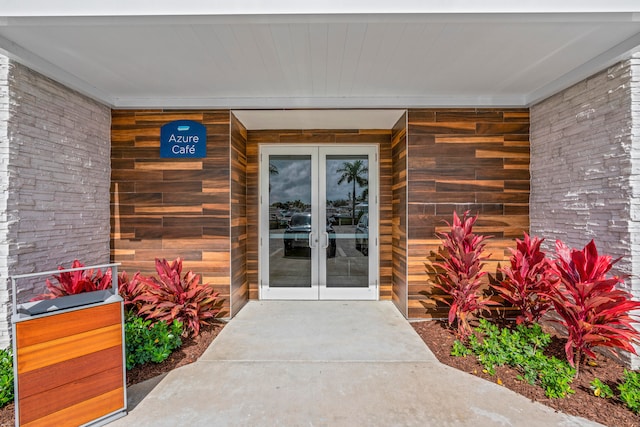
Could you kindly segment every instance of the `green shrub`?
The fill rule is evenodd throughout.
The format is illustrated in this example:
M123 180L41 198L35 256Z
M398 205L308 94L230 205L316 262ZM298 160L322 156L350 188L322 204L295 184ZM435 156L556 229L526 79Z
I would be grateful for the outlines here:
M468 340L469 351L476 355L477 359L483 366L485 371L494 376L496 366L508 365L516 368L522 373L518 378L533 385L538 384L544 389L547 397L556 398L564 397L574 392L570 387L575 371L566 361L544 355L543 350L549 344L551 339L549 335L543 332L540 326L536 324L530 326L518 325L515 329L501 328L482 318L475 330L477 334L471 335ZM462 342L452 348L452 355L463 355L464 351L460 347Z
M457 357L465 357L468 355L472 354L472 351L466 347L464 345L462 342L456 339L452 347L450 355Z
M2 407L14 400L14 377L12 353L10 349L0 350L0 407Z
M607 399L613 397L613 392L611 388L607 384L603 383L599 378L595 378L590 382L590 387L593 391L595 396Z
M618 389L620 393L620 398L627 406L631 410L635 413L640 413L640 371L630 371L624 370L624 376L623 383L618 386Z
M125 323L126 363L127 370L131 370L134 366L150 362L159 363L167 359L173 350L177 348L181 345L181 341L180 337L183 332L183 324L175 319L170 325L163 321L152 324L151 320L145 320L142 318L128 313Z
M530 367L538 372L538 380L540 385L545 391L546 396L552 398L563 398L576 392L570 387L575 375L575 369L570 366L565 360L558 359L554 357L547 357L540 353L540 356L534 357Z

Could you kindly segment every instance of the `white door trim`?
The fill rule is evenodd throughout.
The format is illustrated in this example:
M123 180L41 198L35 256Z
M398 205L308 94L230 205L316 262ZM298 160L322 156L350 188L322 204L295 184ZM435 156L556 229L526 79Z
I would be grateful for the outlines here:
M260 144L259 149L259 239L258 262L259 296L261 300L272 299L315 300L319 299L340 300L379 300L379 173L378 146L374 144L359 144L347 145L325 144L314 145L306 144ZM332 155L367 155L369 159L368 174L369 186L369 244L368 253L369 287L327 287L326 278L327 260L324 245L329 244L322 232L312 236L315 243L311 250L311 287L269 287L270 256L269 199L269 155L310 155L312 159L311 176L311 196L312 230L325 230L318 224L326 224L326 157Z

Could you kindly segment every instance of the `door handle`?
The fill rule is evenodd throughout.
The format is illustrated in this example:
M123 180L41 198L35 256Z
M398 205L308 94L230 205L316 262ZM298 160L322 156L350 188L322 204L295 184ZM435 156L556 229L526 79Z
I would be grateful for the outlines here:
M327 232L323 232L323 233L325 237L325 243L322 248L323 249L327 249L329 246L329 234Z
M317 246L313 243L317 243L317 240L314 239L314 234L315 233L311 232L309 234L309 244L308 242L309 248L314 248Z

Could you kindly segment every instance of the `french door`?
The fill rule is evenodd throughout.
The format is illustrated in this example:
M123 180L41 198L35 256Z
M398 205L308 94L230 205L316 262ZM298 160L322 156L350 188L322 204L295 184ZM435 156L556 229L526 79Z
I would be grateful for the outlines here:
M342 145L320 146L296 145L265 146L260 147L260 222L259 275L261 299L353 299L378 300L378 172L377 147L366 145Z

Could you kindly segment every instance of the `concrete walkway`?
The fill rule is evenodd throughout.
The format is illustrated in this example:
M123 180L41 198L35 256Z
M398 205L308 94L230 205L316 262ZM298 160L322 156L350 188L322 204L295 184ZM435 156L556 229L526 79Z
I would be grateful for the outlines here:
M129 389L130 402L142 401L125 416L109 426L449 426L595 426L599 424L560 413L522 397L505 388L440 364L413 329L390 302L300 302L252 301L225 327L210 347L196 363L174 370L159 381L134 386Z

